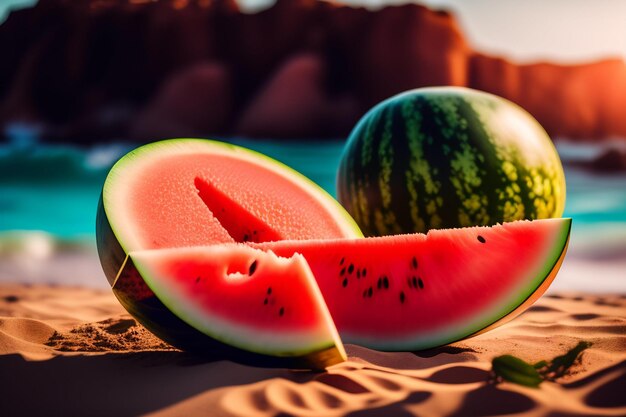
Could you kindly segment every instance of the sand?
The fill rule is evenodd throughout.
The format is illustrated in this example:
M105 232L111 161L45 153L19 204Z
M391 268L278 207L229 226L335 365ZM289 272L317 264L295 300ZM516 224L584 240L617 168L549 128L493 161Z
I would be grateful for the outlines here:
M347 344L349 360L322 373L249 367L222 360L195 357L171 348L153 336L131 318L116 301L110 291L56 286L2 284L0 288L0 416L122 416L139 415L162 416L352 416L482 416L503 415L565 417L574 416L626 416L626 296L571 293L553 293L540 299L531 309L509 324L480 336L427 352L385 353ZM592 342L570 374L557 382L544 382L538 390L504 382L497 385L488 382L492 358L507 352L532 362L562 354L582 340Z

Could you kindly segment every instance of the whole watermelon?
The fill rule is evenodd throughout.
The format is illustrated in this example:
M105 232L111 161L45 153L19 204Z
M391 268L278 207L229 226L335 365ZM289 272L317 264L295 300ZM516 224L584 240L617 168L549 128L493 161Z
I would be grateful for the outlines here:
M565 203L565 178L559 157L548 134L529 113L511 102L491 94L460 87L434 87L412 90L393 97L375 106L358 123L351 133L341 158L337 179L338 198L366 235L381 235L427 231L433 229L495 224L506 221L561 217Z

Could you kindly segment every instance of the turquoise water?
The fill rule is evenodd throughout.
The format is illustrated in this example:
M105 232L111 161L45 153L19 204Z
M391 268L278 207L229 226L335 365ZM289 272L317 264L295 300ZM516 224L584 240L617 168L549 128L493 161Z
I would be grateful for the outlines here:
M24 149L5 147L0 150L0 231L15 230L42 230L64 239L76 239L94 236L95 215L100 192L109 168L118 157L130 150L132 146L117 145L83 150L70 147L39 147ZM340 141L305 144L286 144L269 141L251 141L239 140L234 142L269 155L298 170L334 195L335 172L342 146Z
M101 187L109 168L116 159L133 147L129 145L118 144L86 149L64 146L48 146L34 145L20 148L6 145L0 148L0 232L14 230L42 230L64 240L93 239L96 209ZM616 252L623 253L626 246L626 175L605 176L593 174L566 164L567 202L565 215L574 219L572 249L591 253L619 248ZM250 140L233 140L233 142L262 152L300 171L334 195L335 191L335 174L343 145L343 141L324 141L304 143ZM570 146L559 148L565 160L570 157L575 159L591 151Z

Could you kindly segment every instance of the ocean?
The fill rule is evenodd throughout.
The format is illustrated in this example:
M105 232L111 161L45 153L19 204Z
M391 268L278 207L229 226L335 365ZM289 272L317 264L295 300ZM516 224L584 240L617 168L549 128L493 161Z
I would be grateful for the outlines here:
M111 165L135 145L120 143L83 148L66 145L45 145L24 141L0 145L0 282L44 282L102 288L107 286L95 252L95 215L102 184ZM610 175L596 174L579 167L579 163L600 153L605 145L579 145L559 140L557 147L565 166L567 186L567 202L564 216L573 217L573 227L568 255L553 287L559 290L582 290L592 292L626 292L626 174ZM335 196L335 176L344 140L298 142L292 141L229 139L230 142L262 152L296 169Z

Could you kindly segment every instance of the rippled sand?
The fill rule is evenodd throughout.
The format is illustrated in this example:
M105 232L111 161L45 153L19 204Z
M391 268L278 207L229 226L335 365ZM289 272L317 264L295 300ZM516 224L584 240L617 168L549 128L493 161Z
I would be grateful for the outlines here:
M480 416L510 414L521 416L626 416L626 296L554 293L544 297L528 311L511 323L478 337L426 352L383 353L348 344L349 361L319 373L250 367L216 359L198 358L171 348L150 334L127 315L109 291L65 287L31 286L3 284L0 292L0 414L10 416L58 415L109 416L141 415L168 416L271 416L282 415L311 416ZM593 343L569 376L557 383L545 382L537 390L506 383L496 385L488 383L491 359L499 354L512 353L530 362L548 359L564 353L582 339Z

